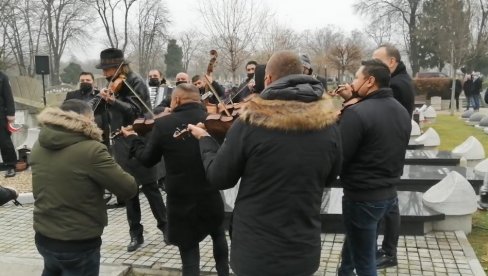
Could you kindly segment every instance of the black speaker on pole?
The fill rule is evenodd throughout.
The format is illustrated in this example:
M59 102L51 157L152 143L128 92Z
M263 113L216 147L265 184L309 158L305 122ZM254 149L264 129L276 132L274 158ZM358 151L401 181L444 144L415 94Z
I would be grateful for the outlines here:
M36 74L40 74L42 75L46 74L50 74L49 65L49 56L35 56L35 64Z
M45 86L44 75L50 74L49 65L49 56L37 56L36 54L35 59L35 66L36 74L38 74L42 75L43 93L43 101L45 107L46 105L46 95Z

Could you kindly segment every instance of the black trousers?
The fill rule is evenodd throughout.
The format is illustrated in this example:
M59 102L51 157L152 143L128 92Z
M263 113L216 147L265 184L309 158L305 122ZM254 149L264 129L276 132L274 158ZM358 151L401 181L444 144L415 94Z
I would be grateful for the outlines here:
M218 276L229 276L229 258L227 241L226 239L224 226L222 224L220 227L210 234L213 242L213 255L215 260L217 272ZM183 248L179 247L180 254L182 262L182 276L200 276L200 258L199 243L196 243L195 245Z
M11 139L11 134L8 130L7 125L8 127L8 122L5 115L0 113L0 150L3 162L3 163L11 168L15 168L15 165L17 161L17 157L15 149L13 143Z
M397 203L393 205L391 209L385 215L382 220L384 222L383 226L384 238L382 244L382 248L384 252L385 250L386 255L396 257L397 253L397 249L399 237L401 221L398 203L398 200ZM380 229L379 225L377 229Z
M152 212L154 216L157 221L157 226L162 232L165 227L167 222L167 215L166 208L160 191L156 180L155 182L143 184L141 190L146 197L149 203ZM126 209L130 232L131 237L138 237L143 235L143 226L141 223L141 213L139 195L137 195L126 202Z

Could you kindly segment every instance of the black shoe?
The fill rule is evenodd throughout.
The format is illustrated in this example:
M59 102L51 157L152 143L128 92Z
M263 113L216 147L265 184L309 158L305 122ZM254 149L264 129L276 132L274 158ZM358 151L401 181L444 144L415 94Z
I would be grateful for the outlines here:
M144 242L144 240L143 236L139 236L141 237L135 237L131 238L131 241L127 247L127 251L130 252L137 250Z
M5 178L12 177L13 177L17 174L16 173L14 168L10 168L6 171L5 176Z
M376 259L376 268L379 269L385 269L383 268L393 267L398 265L397 258L392 256L384 255Z
M377 250L376 253L376 260L377 260L383 256L384 255L386 255L386 252L381 248Z

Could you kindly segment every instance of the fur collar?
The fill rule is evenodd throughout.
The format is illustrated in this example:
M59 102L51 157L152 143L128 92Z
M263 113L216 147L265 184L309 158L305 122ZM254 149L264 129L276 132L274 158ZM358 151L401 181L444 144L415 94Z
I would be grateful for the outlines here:
M55 107L46 107L37 117L39 123L43 125L49 125L60 126L68 130L75 132L81 133L87 137L98 141L102 141L102 134L103 132L95 123L84 116L72 111L64 111L59 108Z
M273 129L297 131L305 131L318 130L333 124L337 121L337 110L334 106L330 97L326 95L319 100L307 103L298 101L280 100L265 100L258 96L253 98L245 104L239 117L242 120L252 125Z

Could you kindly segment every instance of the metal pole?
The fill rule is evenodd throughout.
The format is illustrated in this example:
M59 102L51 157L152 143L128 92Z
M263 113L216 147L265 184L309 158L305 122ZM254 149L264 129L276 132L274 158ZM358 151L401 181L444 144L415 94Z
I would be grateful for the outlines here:
M451 43L451 70L452 84L451 88L450 111L450 115L454 115L455 95L456 78L455 77L456 73L455 72L456 69L454 65L454 46L452 41Z
M43 90L43 99L44 107L46 107L46 96L45 85L44 74L42 74L42 78Z

